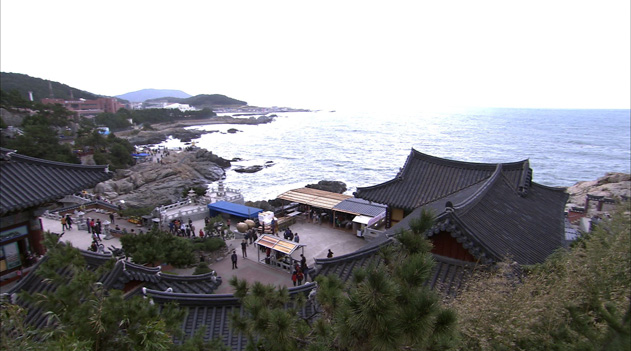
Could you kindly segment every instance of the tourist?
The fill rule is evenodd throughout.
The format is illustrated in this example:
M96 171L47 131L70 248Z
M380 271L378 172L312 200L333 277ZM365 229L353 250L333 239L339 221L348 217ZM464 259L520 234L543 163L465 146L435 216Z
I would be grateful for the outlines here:
M297 275L298 285L302 285L302 282L304 278L304 275L302 271L300 270L298 270Z
M299 243L299 237L298 233L295 233L294 238L294 242Z
M297 280L297 272L295 269L292 274L292 277L291 278L293 282L293 286L296 286Z
M233 250L233 252L231 256L232 265L232 269L238 269L237 262L238 256L237 258L236 250Z
M89 234L91 234L91 231L90 218L87 218L86 221L86 227Z
M307 265L306 262L306 258L303 254L299 255L301 256L300 266L302 271L305 272L306 272Z
M199 232L199 237L202 238L204 237L204 232L201 228Z
M66 216L66 221L68 229L71 230L72 228L72 219L68 213Z
M246 239L244 239L241 244L242 252L242 254L243 258L247 258L247 251L246 249L248 244L247 243Z
M110 221L113 225L115 222L115 218L114 213L110 213L109 215Z
M328 250L327 258L332 258L333 256L333 251L332 253L331 249Z
M65 232L67 224L67 222L65 216L62 216L61 219L62 228L62 232Z

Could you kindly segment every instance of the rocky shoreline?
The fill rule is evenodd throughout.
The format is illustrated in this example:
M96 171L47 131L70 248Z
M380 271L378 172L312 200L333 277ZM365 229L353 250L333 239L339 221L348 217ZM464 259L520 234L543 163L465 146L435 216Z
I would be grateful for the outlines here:
M184 129L187 127L199 125L227 124L244 125L254 125L270 123L274 120L275 115L263 116L244 118L237 118L230 116L217 116L206 119L179 121L174 124L170 123L164 123L151 125L151 130L130 130L115 132L116 137L127 139L133 145L138 145L159 144L171 136L185 142L189 142L193 139L199 138L202 134L214 133L219 131L207 131L195 129ZM236 132L235 128L230 132Z
M169 156L159 152L151 161L140 163L128 169L117 170L114 177L107 181L100 183L93 189L94 193L114 203L124 200L128 207L154 207L174 202L180 199L185 191L193 187L204 187L208 184L219 180L225 176L225 169L231 166L230 161L220 157L204 149L197 149L193 151L170 152ZM158 158L162 162L157 162Z

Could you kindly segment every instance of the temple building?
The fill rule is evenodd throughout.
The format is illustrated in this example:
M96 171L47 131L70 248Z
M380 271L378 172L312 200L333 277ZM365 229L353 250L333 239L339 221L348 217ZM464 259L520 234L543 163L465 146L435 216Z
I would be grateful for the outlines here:
M33 257L43 255L45 250L41 243L42 237L42 226L38 218L45 210L41 209L44 205L55 202L67 195L79 192L84 189L93 187L100 182L110 179L114 173L109 171L107 165L90 166L57 162L40 159L18 154L13 150L0 147L0 182L1 186L0 197L0 276L3 282L10 280L7 276L14 276L23 267L32 263Z
M450 160L431 156L412 149L403 168L395 178L382 184L357 189L355 196L387 205L386 224L391 235L398 230L407 228L409 220L418 217L423 208L430 209L437 218L433 230L428 234L434 245L434 254L469 262L492 263L508 257L520 264L534 264L543 262L553 251L564 245L565 239L564 207L568 197L563 188L552 188L532 182L532 171L528 160L510 163L474 163Z

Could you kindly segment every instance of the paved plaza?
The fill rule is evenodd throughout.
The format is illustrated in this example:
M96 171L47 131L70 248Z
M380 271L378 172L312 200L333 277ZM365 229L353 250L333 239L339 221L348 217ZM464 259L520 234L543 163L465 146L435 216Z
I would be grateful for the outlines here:
M252 245L247 246L247 258L242 258L241 245L242 239L233 239L225 241L230 253L235 250L238 256L238 269L233 270L229 255L214 262L209 262L209 266L222 278L222 285L214 292L218 294L232 293L233 291L228 282L233 275L252 283L256 281L277 286L293 286L290 273L282 269L259 262L265 257L265 253L259 251ZM300 238L300 244L305 244L304 248L299 248L293 253L292 257L299 260L303 250L309 267L313 267L315 258L325 258L329 249L337 256L355 251L366 244L365 240L356 236L353 231L332 228L329 224L319 224L308 222L304 217L300 217L290 228L294 233L298 233ZM85 230L79 230L77 226L73 223L73 229L65 231L61 239L69 242L75 247L86 250L90 245L92 241L91 235ZM58 234L62 233L62 226L60 221L41 217L43 229ZM118 224L121 229L125 228L129 233L133 228L137 233L144 228L116 216L114 225ZM88 212L85 217L94 218L99 218L102 222L110 220L107 213ZM103 243L106 249L111 246L121 247L120 240L114 237L108 240L103 239ZM191 275L195 267L183 269L174 269L173 273L181 275ZM204 226L204 220L198 220L192 222L197 231ZM231 230L236 230L236 222L233 218Z

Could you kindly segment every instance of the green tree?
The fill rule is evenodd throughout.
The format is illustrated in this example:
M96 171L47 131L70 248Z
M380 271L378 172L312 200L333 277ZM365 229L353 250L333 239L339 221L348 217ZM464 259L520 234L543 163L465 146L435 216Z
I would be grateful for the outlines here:
M167 263L177 267L184 267L196 263L193 246L189 239L175 236L157 229L154 229L146 233L133 235L126 235L121 238L121 243L126 254L132 257L134 262L140 264L154 264L158 262Z
M2 347L8 350L129 350L137 349L152 350L168 350L173 347L171 339L172 335L180 332L180 325L185 313L172 304L165 305L160 308L139 297L124 299L122 291L114 290L106 291L97 278L113 267L113 260L95 272L89 270L81 253L70 245L60 244L55 236L45 235L45 242L48 249L48 258L35 273L55 288L34 294L20 293L20 299L41 309L48 320L48 325L41 329L33 329L24 323L24 313L19 306L2 304Z
M463 336L461 350L629 350L631 346L631 232L630 207L627 203L609 220L604 221L569 250L562 249L549 257L544 263L533 267L524 267L528 275L521 277L512 261L501 262L495 271L478 273L470 282L468 287L452 304L459 314L459 328Z
M336 276L318 277L317 300L321 309L315 321L298 317L297 309L305 302L304 295L298 295L294 301L290 301L287 289L268 286L256 283L250 287L245 281L233 277L230 281L244 307L244 314L235 313L231 319L233 328L247 335L252 349L255 345L266 350L403 350L444 350L455 346L457 333L455 328L456 316L454 311L443 307L437 294L424 285L432 271L433 261L430 253L431 245L424 234L433 224L432 214L424 211L420 218L412 222L410 230L398 232L396 244L382 251L383 264L353 271L353 279L346 288ZM285 306L296 306L289 309Z

